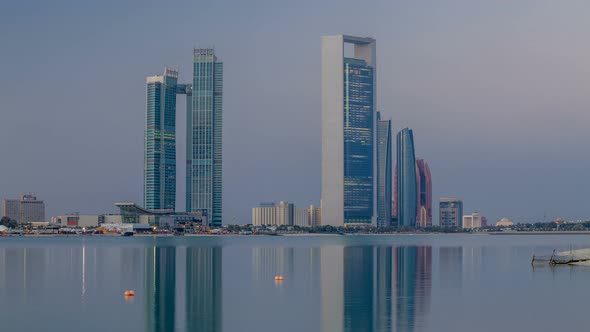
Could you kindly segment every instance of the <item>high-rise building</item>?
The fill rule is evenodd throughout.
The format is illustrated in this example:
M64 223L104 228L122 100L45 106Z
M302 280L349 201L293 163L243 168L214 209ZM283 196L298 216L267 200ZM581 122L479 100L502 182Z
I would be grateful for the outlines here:
M187 101L187 125L186 200L186 206L187 212L202 210L206 210L213 227L220 227L222 223L222 122L223 78L223 63L219 62L213 49L195 49L193 55L193 81L191 94Z
M441 198L439 205L439 225L442 227L456 227L463 228L463 204L462 200L453 198Z
M2 215L18 222L18 223L45 222L45 206L44 202L31 195L23 195L18 199L3 199L2 210Z
M307 210L309 214L309 222L310 226L318 226L322 224L321 221L321 208L313 205L309 205L311 206Z
M397 138L397 192L398 226L405 226L416 227L417 198L418 196L417 191L416 164L414 146L413 131L408 128L404 128L398 133Z
M391 120L381 120L381 113L377 113L378 120L377 121L377 214L377 227L386 227L391 225L392 213L392 155Z
M432 226L432 180L429 165L422 159L416 159L417 173L418 204L417 217L417 225L420 227L428 227Z
M175 210L176 192L176 100L178 72L165 68L163 75L150 76L146 78L147 111L146 118L146 129L144 135L144 208L152 210Z
M376 40L369 38L338 35L322 37L322 193L322 224L326 225L341 226L345 224L373 224L376 220L376 193L375 132ZM353 45L353 54L345 54L345 44Z

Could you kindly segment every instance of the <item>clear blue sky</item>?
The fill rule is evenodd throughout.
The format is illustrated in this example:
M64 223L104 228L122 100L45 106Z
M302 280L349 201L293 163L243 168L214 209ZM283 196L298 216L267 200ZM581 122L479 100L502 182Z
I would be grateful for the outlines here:
M320 202L320 35L343 33L377 38L378 55L378 106L392 120L395 131L407 126L414 128L417 156L426 159L432 170L435 203L439 197L464 197L466 213L478 210L494 221L505 216L518 221L559 217L570 219L590 217L590 188L588 144L590 140L590 46L588 42L590 2L584 0L410 1L335 1L220 0L212 1L82 1L78 0L28 1L1 1L0 7L0 197L11 197L31 191L46 201L48 216L69 212L96 213L114 210L114 201L142 201L143 135L145 116L145 77L160 73L165 65L177 66L184 80L190 80L192 47L214 47L225 66L224 125L224 222L250 222L250 208L262 201L288 200L300 205ZM184 165L184 131L179 129L179 165ZM184 101L179 101L179 128L184 128ZM184 181L179 181L179 208L184 207ZM184 178L184 168L179 167L179 179Z

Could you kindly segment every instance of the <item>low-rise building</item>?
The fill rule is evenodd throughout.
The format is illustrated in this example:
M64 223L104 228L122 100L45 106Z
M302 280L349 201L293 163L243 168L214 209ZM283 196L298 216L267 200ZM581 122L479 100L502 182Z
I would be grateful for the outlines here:
M259 206L252 209L252 225L257 226L292 226L309 227L321 224L321 209L312 205L308 208L296 208L294 204L282 201L278 204L270 203L261 203Z
M463 229L477 229L482 228L482 219L483 217L477 212L476 212L469 215L464 215L463 218L463 223L462 225Z
M462 228L463 206L463 201L459 199L451 198L441 198L439 205L439 225L442 227L457 227Z
M82 228L97 227L99 224L100 215L82 215L75 213L77 214L70 214L58 216L51 219L52 223L64 227L80 227Z
M507 218L502 218L501 220L496 223L496 227L509 227L514 225L512 221Z

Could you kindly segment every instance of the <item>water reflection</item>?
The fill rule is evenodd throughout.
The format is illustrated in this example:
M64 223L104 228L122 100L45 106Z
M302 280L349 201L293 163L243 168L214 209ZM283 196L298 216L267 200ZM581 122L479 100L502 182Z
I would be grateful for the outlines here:
M159 332L168 331L173 331L175 327L175 291L176 269L176 248L172 247L155 247L145 249L145 290L147 327L149 331Z
M282 330L289 331L310 330L333 331L406 331L423 330L430 309L432 281L433 251L430 246L390 246L378 245L344 246L339 245L307 248L273 247L247 250L217 246L192 247L148 244L142 247L107 248L84 245L77 248L54 248L48 251L38 248L5 248L0 250L0 294L10 292L30 303L37 300L41 295L50 294L53 286L58 287L71 304L82 295L81 303L90 307L96 306L113 317L129 315L129 322L142 322L145 331L153 332L174 331L206 331L221 332L226 324L226 331L235 330L235 318L243 321L238 325L245 330ZM463 248L440 248L438 255L441 283L451 279L453 285L461 282ZM135 289L138 296L132 302L123 302L122 290ZM243 262L250 266L252 278L241 278L245 269L236 265ZM274 284L274 275L285 275L285 281L278 290ZM91 310L76 312L69 306L73 316L91 315ZM228 276L222 278L224 260L230 260L226 264ZM31 286L41 289L43 293L28 291ZM295 321L287 327L280 325L289 320ZM224 284L230 291L223 295ZM118 299L111 310L114 298ZM230 300L223 303L224 296ZM76 295L68 297L70 291Z
M187 248L186 257L186 331L222 331L222 249L219 247L200 247L198 248Z

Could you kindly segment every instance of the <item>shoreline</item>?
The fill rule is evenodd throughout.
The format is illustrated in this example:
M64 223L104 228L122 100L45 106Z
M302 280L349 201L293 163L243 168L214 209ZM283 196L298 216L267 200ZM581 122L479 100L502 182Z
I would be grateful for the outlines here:
M506 235L510 236L517 235L525 235L529 236L540 235L590 235L590 231L523 231L519 232L485 232L463 233L440 233L436 232L426 233L427 232L414 233L410 232L406 233L347 233L342 234L336 233L296 233L274 234L251 234L247 235L237 234L186 234L182 235L162 234L135 234L130 238L137 237L144 238L148 237L169 238L196 237L326 237L330 236L339 237L372 236L380 236L384 237L389 236L443 236L472 235L476 236L487 235L499 236ZM28 234L24 235L10 234L0 235L0 239L5 238L37 238L50 237L54 238L85 237L107 237L111 238L120 237L125 237L119 234L95 234L91 235L77 234Z

